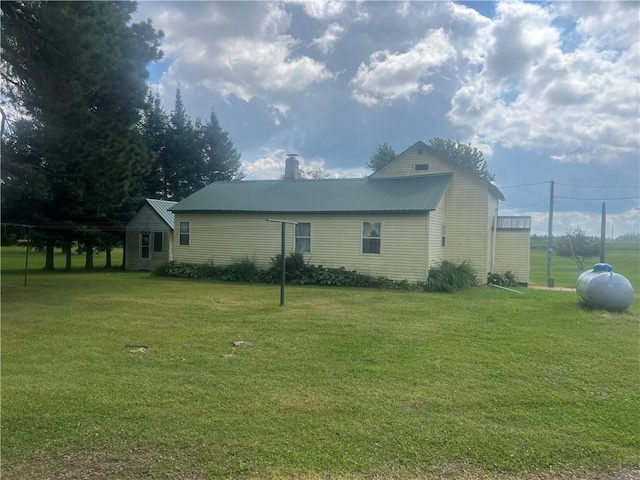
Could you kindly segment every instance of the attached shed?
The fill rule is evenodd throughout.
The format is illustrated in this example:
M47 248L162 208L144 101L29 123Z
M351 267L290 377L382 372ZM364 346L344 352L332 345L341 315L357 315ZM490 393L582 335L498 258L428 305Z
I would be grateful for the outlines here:
M151 199L146 199L144 204L127 224L126 229L125 264L125 270L152 270L171 260L173 256L173 244L174 214L169 209L174 206L177 202Z
M493 271L497 273L504 273L511 270L516 276L520 284L524 285L528 285L529 281L531 220L531 216L498 216L496 236L496 252Z

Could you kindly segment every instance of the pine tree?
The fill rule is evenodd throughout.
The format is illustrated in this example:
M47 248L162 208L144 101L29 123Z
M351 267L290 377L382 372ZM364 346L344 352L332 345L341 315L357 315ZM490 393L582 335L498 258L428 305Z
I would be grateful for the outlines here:
M159 36L149 22L130 24L131 16L136 8L135 2L2 2L2 77L9 87L2 91L33 125L38 134L38 142L33 144L40 161L36 169L48 186L52 208L43 207L40 213L53 225L66 226L73 222L81 239L90 243L98 230L106 225L120 225L131 213L143 191L142 178L150 166L150 155L136 127L146 94L146 63L160 59ZM91 248L87 248L87 266L92 265ZM48 251L52 249L53 236L48 243Z
M162 162L167 158L162 154L165 148L166 138L169 127L169 118L162 106L159 94L155 93L149 92L146 102L145 108L142 115L141 129L146 145L152 156L153 162L149 175L145 178L146 192L146 196L152 198L157 198L168 199L168 193L169 189L168 180L168 167Z
M170 115L169 124L165 140L165 147L160 156L160 160L165 177L166 187L164 198L175 201L181 200L205 185L202 175L203 169L203 159L199 149L197 134L196 130L187 113L182 98L181 91L178 87L176 94L174 108Z
M207 124L201 124L198 130L203 158L203 179L206 184L223 180L239 180L243 178L244 174L241 170L241 155L237 152L233 142L230 138L228 132L223 129L213 109L212 110Z

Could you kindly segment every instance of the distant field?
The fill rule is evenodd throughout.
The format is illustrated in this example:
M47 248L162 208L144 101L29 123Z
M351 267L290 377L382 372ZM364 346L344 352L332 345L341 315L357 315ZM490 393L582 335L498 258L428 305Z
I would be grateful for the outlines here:
M632 284L636 292L640 292L640 245L634 244L617 243L613 242L606 245L605 254L605 262L611 264L615 272L625 276ZM578 275L583 272L578 271L576 264L572 258L553 255L551 266L551 276L554 280L556 286L575 287ZM546 285L547 252L545 242L531 242L530 281L533 284ZM599 262L599 257L586 259L584 264L585 270L592 268L594 264Z
M612 264L614 271L623 275L631 282L636 292L640 292L640 245L635 244L609 243L606 250L606 262ZM551 274L556 286L569 287L574 287L579 273L572 258L554 256L553 255ZM530 279L530 284L547 285L546 270L547 263L546 242L531 242ZM17 247L2 247L2 271L24 271L25 263L25 250ZM44 254L41 252L35 253L30 253L29 268L33 271L40 271L44 265ZM85 260L84 255L74 254L72 260L74 270L83 269ZM122 249L115 249L112 254L112 266L117 267L122 265ZM57 249L55 256L55 267L60 270L64 268L65 262L65 255ZM105 265L105 254L94 255L94 265L97 270ZM590 269L600 258L590 258L585 261L585 269Z
M2 247L2 443L2 479L155 479L198 480L222 478L329 480L336 479L456 479L473 480L630 479L639 472L640 374L636 363L640 338L640 299L625 313L609 313L582 307L573 293L519 289L521 294L481 287L450 294L348 288L288 287L286 307L279 307L279 286L236 284L152 277L151 273L104 270L45 273L39 264L23 287L22 251Z

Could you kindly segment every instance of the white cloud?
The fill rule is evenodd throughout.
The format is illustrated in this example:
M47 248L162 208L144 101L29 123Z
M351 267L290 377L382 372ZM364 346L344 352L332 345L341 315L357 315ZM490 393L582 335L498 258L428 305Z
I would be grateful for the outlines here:
M639 110L637 73L640 66L637 44L628 50L620 52L597 48L603 43L593 36L584 37L571 51L563 51L560 28L553 23L559 19L551 11L539 5L511 2L498 5L498 16L489 30L490 38L481 70L471 74L468 81L460 87L453 97L449 117L454 124L469 127L489 142L528 150L549 149L557 160L586 163L597 162L616 164L621 157L638 150ZM598 30L585 25L583 32Z
M313 39L312 44L318 48L323 55L327 55L331 53L336 43L341 39L343 34L345 30L342 26L337 23L331 23L327 28L323 36Z
M427 77L450 59L455 52L441 28L430 33L426 37L404 53L392 53L387 50L374 52L369 58L369 64L361 63L355 76L350 83L352 90L352 98L359 102L369 106L380 104L387 104L400 99L406 100L416 95L429 93L433 89L433 85L427 83Z
M306 14L313 18L321 20L338 16L344 11L348 4L344 1L337 1L330 0L326 1L304 1L300 3L303 7Z
M287 33L292 19L282 4L265 2L252 4L252 8L242 9L242 2L194 2L175 8L160 3L161 9L154 18L154 25L166 31L162 49L172 62L161 83L174 87L178 84L204 87L225 97L233 94L246 102L259 97L284 115L287 111L290 95L334 77L324 64L310 57L296 54L299 42Z
M602 219L600 214L591 213L576 211L557 211L554 216L553 229L553 233L554 237L565 235L569 229L580 228L586 235L599 237L601 234L601 225ZM626 211L615 214L607 214L606 219L606 236L609 238L612 232L614 237L627 233L640 232L640 208L633 208ZM548 231L548 213L543 212L524 213L532 217L532 234L547 235ZM523 215L523 213L517 211L504 209L500 211L500 215Z
M288 151L280 148L274 149L264 149L260 154L256 160L243 162L242 169L246 174L245 179L249 180L270 179L278 179L284 174L285 168L285 162ZM299 155L298 159L300 168L313 171L318 169L324 171L328 174L328 178L359 178L365 175L364 169L327 168L324 158L313 158L307 159Z

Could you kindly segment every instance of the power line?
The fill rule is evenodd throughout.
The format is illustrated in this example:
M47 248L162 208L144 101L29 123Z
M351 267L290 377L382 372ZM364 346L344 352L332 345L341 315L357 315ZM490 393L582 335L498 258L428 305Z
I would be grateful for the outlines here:
M497 187L502 190L503 189L516 188L530 186L546 184L548 184L551 182L549 181L543 181L545 182L530 183L528 184L516 185L501 187Z
M621 200L640 199L640 196L621 197L601 198L592 198L576 197L556 196L555 198L569 199L574 200L597 201L602 201Z
M528 205L521 206L517 206L505 203L502 204L505 205L505 206L513 208L528 208L533 207L548 201L548 198L543 198L542 200L538 201L535 203Z
M556 183L556 185L571 187L578 188L633 188L640 189L640 185L632 185L612 186L590 185L576 185L568 184Z

